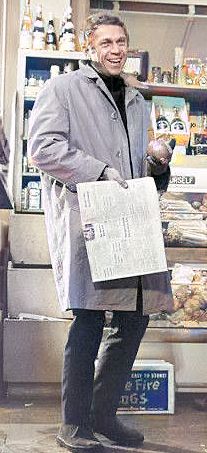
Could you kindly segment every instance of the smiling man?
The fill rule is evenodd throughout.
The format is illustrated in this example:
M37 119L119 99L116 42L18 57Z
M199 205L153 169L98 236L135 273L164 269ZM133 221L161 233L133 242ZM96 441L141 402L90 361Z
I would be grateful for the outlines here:
M127 179L143 177L147 174L146 164L147 134L149 119L144 99L137 89L126 86L121 74L127 55L129 39L125 25L118 17L103 15L90 19L86 30L88 41L88 53L90 60L78 70L66 75L59 76L46 83L35 104L30 121L29 153L33 164L41 170L42 192L49 246L57 291L62 310L72 310L74 317L65 349L62 393L63 423L57 438L58 443L74 452L96 451L102 445L94 433L101 433L119 445L136 446L143 442L144 436L137 430L123 425L116 415L120 397L136 356L141 341L148 323L148 313L171 308L172 299L167 273L96 283L92 282L81 222L76 187L78 182L114 180L128 191ZM158 189L167 187L169 176L168 159L164 164L156 157L156 161L150 160L151 173L155 178ZM113 313L110 332L106 336L102 350L98 356L96 371L94 378L95 363L103 333L106 310ZM152 151L149 157L153 157Z

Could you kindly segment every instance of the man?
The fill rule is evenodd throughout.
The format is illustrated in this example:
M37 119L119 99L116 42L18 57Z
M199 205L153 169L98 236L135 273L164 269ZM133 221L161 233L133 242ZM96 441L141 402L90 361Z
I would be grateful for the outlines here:
M70 74L57 77L46 84L34 106L30 124L29 151L33 162L42 172L42 186L45 214L51 257L58 295L63 310L71 308L75 317L71 326L65 350L63 377L63 423L56 441L72 451L93 451L101 445L94 433L102 433L111 440L121 445L136 446L143 442L144 436L136 430L123 425L116 416L119 400L148 323L147 312L167 309L171 303L171 295L167 273L98 283L92 283L81 223L76 188L76 183L100 180L115 180L127 191L127 184L125 180L146 175L146 163L147 131L149 120L144 100L137 90L126 86L120 74L126 61L129 41L127 29L118 17L103 15L91 21L88 30L88 50L92 61ZM159 188L166 188L169 178L168 163L170 159L169 147L161 143L166 155L164 161L154 160L151 152L150 167ZM102 337L106 310L113 312L111 330L106 339L98 361L94 381L94 364Z

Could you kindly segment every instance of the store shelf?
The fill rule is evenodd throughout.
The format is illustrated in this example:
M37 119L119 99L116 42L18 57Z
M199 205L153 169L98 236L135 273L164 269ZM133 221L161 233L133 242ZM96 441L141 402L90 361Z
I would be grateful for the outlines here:
M27 210L22 209L22 213L26 214L24 213L32 214L30 213L35 214L42 214L45 212L42 210L34 210L30 209L32 210L27 209Z
M35 102L36 98L37 97L24 97L24 101L27 102L33 102L31 103Z
M26 177L35 177L40 178L40 173L38 172L26 172L21 174L23 175L21 176Z
M62 52L58 51L38 50L34 50L30 49L30 50L19 49L19 52L21 56L26 57L44 58L53 59L64 59L77 60L81 59L82 60L87 60L86 56L84 52Z
M207 87L188 86L184 86L172 84L159 84L145 83L138 89L143 95L147 99L151 99L151 97L156 95L161 96L167 96L182 97L191 102L202 102L206 101L207 97Z
M166 255L169 268L173 266L175 262L183 263L187 263L191 264L198 263L202 264L207 263L207 248L191 248L175 247L177 248L171 247L167 247L166 250Z
M144 342L172 343L207 343L207 326L201 323L196 325L198 327L183 327L179 326L179 327L174 326L170 328L170 327L164 325L165 321L150 321L150 324L147 330L143 339Z

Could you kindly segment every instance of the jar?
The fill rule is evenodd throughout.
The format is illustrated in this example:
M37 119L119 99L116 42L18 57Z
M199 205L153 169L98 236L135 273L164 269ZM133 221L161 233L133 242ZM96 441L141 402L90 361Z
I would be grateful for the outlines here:
M37 81L36 77L32 74L31 74L28 80L28 86L36 86L37 85Z
M57 76L60 74L60 67L57 65L51 65L50 70L50 78L56 77Z
M178 65L174 67L173 76L173 83L179 85L186 85L187 81L187 69L186 65Z
M171 82L171 72L169 71L164 71L162 74L162 83L165 84L170 84Z
M152 67L152 83L162 83L162 78L161 67L155 66L157 67Z

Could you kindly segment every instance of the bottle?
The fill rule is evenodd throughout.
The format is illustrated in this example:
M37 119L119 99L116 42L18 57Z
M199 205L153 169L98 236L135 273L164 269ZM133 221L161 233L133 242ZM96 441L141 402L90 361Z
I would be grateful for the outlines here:
M63 37L64 29L66 21L67 15L67 10L64 11L64 12L62 21L60 29L59 42L59 47L58 45L60 52L62 49L62 45Z
M57 40L54 26L53 17L52 13L49 14L49 19L47 28L46 37L46 49L49 50L56 50L57 48Z
M28 160L26 155L23 156L22 165L22 170L23 174L27 173L28 171Z
M173 109L174 113L174 117L170 125L170 128L171 132L176 132L174 133L181 132L186 132L186 126L184 122L180 117L180 112L178 107L174 107Z
M26 140L27 140L28 136L29 120L29 114L27 111L24 115L23 128L23 139Z
M25 0L25 4L24 11L21 28L20 37L20 48L25 49L31 49L32 47L32 15L30 9L30 0Z
M75 35L74 26L71 19L72 9L70 6L67 8L66 15L66 21L64 26L63 33L61 41L61 50L66 51L75 51Z
M21 194L21 209L24 210L28 210L29 195L28 188L29 187L26 187L22 189Z
M44 50L45 48L45 31L44 24L42 16L42 5L38 5L36 11L36 16L34 24L33 33L33 49L38 50Z
M57 65L51 65L50 70L50 78L53 78L59 75L60 73L60 67Z
M171 78L171 72L169 71L163 71L162 76L162 83L165 84L170 84L172 79Z
M81 29L79 33L78 38L80 49L80 51L84 52L86 50L87 46L87 44L84 30Z
M39 210L41 205L40 192L39 184L40 183L31 181L32 182L29 182L27 186L28 188L28 209L31 210Z
M157 130L162 131L170 131L170 124L166 117L165 118L163 107L161 106L156 106L155 109L156 120Z
M207 69L206 65L202 64L201 66L200 73L198 77L198 83L200 86L204 86L204 88L207 84Z

